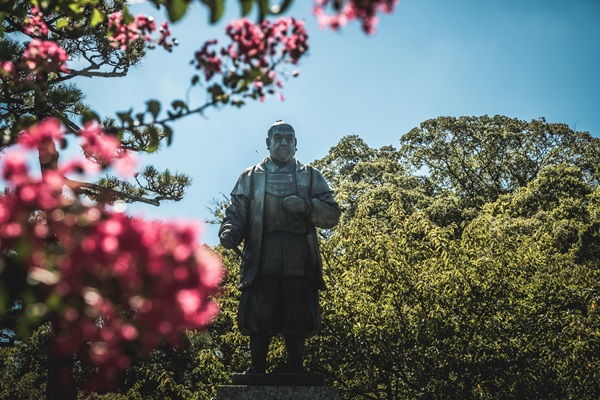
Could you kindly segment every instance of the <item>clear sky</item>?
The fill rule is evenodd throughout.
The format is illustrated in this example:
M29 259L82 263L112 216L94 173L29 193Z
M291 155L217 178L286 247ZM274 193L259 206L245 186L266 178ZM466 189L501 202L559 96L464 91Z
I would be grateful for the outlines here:
M365 36L356 22L337 32L320 29L311 13L311 1L296 0L287 14L306 20L309 36L310 54L299 64L300 77L284 82L285 102L274 97L236 109L209 110L204 117L192 116L174 124L174 143L157 154L142 158L142 162L187 173L195 180L184 200L155 207L147 205L129 205L128 212L150 218L186 220L200 220L210 217L209 206L212 199L229 193L242 170L267 156L265 141L267 128L277 119L284 119L295 127L298 140L297 159L307 163L322 157L345 135L357 134L371 146L398 145L399 138L422 121L440 116L471 116L500 114L527 120L544 117L550 122L561 122L600 138L600 0L402 0L393 14L382 16L375 35ZM229 0L226 17L217 26L209 26L206 10L195 0L190 12L171 29L181 43L171 54L159 49L152 51L142 64L125 78L82 80L77 82L87 95L87 103L104 117L132 108L143 112L145 100L155 98L167 105L174 99L185 98L191 76L196 72L189 62L205 40L222 37L226 21L240 16L238 2ZM189 92L190 105L201 105L206 98L198 90ZM208 227L203 239L210 245L217 244L216 229ZM153 11L150 5L142 3L133 8L134 13ZM154 13L158 22L166 19L162 13Z

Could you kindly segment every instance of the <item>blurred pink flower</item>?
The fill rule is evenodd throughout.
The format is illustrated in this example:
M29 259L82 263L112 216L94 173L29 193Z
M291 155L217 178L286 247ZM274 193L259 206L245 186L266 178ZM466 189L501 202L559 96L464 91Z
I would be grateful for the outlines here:
M158 222L132 218L99 206L88 206L74 199L67 199L61 195L65 183L64 172L76 170L79 163L75 160L56 170L49 170L40 177L31 177L24 152L6 152L0 161L0 170L11 191L0 198L0 252L19 248L19 256L33 283L45 286L32 301L43 303L60 298L61 306L50 311L58 318L57 334L52 343L52 350L58 354L68 355L78 350L86 353L97 366L99 383L109 383L116 378L117 372L131 364L125 350L132 345L139 346L142 351L149 351L165 340L175 343L178 332L187 329L200 329L206 326L218 311L218 307L210 298L218 289L223 273L220 259L198 245L201 228L196 223ZM103 133L97 125L89 124L80 132L85 153L105 158L108 167L130 157L120 157L117 140ZM64 129L58 120L47 119L31 127L19 137L19 142L26 150L37 151L38 146L64 137ZM118 310L136 310L136 319L130 319ZM102 317L102 326L96 322Z
M48 28L45 22L44 15L40 11L38 7L34 6L29 12L31 17L25 19L25 34L32 36L46 36L48 33Z
M313 13L316 17L321 28L329 27L334 30L338 30L349 22L356 20L360 20L363 31L367 34L370 35L375 33L375 29L378 22L378 13L382 12L387 14L392 13L399 0L314 0ZM334 10L333 14L327 14L325 9L330 6Z
M37 38L29 42L23 54L25 65L31 72L36 74L65 72L66 73L70 72L66 67L66 63L68 60L68 56L65 50L52 40L42 40Z
M65 129L61 122L57 118L51 117L43 120L25 131L21 132L18 139L18 143L27 149L36 149L41 145L55 140L59 141L64 139Z

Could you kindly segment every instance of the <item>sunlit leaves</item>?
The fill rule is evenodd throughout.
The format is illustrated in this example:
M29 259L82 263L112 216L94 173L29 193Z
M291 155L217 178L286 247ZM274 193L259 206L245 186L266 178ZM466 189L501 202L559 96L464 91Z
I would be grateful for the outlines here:
M410 177L401 153L370 148L356 137L347 137L317 164L335 185L337 199L345 208L344 221L323 238L322 249L328 290L323 294L324 330L310 347L319 357L309 358L310 366L332 376L342 389L342 398L477 398L587 398L600 391L596 369L600 364L600 316L598 312L600 271L594 242L598 229L598 187L584 171L598 155L593 145L570 156L560 154L565 164L547 165L522 186L466 214L460 211L462 191L433 190L431 181ZM530 150L546 146L550 153L562 145L537 143L533 137ZM590 140L584 136L566 131L564 141L570 143L571 137ZM463 149L465 158L478 156ZM536 153L522 153L524 160ZM496 170L489 164L490 175Z
M188 0L165 0L166 5L168 12L169 19L174 22L175 22L182 18L185 14L187 10L188 4Z

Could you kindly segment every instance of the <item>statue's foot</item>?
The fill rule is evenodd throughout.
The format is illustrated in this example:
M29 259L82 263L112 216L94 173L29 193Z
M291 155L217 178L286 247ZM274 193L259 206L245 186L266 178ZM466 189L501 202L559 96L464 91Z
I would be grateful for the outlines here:
M303 367L301 366L288 366L287 371L289 373L301 374L305 374L309 372Z
M264 367L258 367L253 365L244 373L247 374L264 374L266 371Z

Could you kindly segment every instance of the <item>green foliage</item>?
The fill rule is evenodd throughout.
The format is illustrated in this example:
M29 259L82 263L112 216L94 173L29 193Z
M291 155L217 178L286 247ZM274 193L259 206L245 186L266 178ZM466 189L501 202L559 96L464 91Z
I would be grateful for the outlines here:
M45 390L47 370L46 364L48 339L50 332L48 325L43 325L25 340L18 342L12 346L0 347L0 398L5 399L36 399L45 397Z
M341 224L320 236L327 290L322 292L323 332L307 341L306 367L325 376L326 380L340 389L342 399L505 399L594 399L600 397L600 191L594 164L600 155L596 140L583 133L560 130L560 139L549 143L550 134L534 136L520 154L521 165L510 150L492 157L490 147L448 150L447 165L436 154L420 149L421 162L429 167L428 176L414 176L414 152L387 146L373 150L357 136L344 137L324 158L314 163L332 184L344 212ZM124 376L117 392L90 397L100 399L151 398L212 399L216 385L230 383L230 374L246 370L250 362L248 340L237 330L236 317L239 292L236 288L240 261L235 252L217 247L228 273L218 299L223 311L205 333L188 332L181 350L164 346L149 359L136 361ZM44 372L30 355L32 348L16 346L2 352L8 382L15 388L32 381L31 392L18 392L26 398L39 390ZM486 177L478 198L455 181L441 178L449 171L437 166L459 166L467 161ZM512 138L523 137L544 122L527 123L496 116L492 120L511 124ZM272 345L268 361L273 372L285 362L284 345L279 338ZM472 137L485 137L477 129L491 124L490 119L479 118L487 123L466 129ZM546 160L534 168L530 161L543 153ZM29 374L14 368L32 362ZM215 218L219 220L222 202L215 203ZM414 131L400 141L416 140Z
M373 150L357 136L344 137L324 158L314 163L329 180L344 211L341 224L320 236L327 290L322 293L323 331L308 341L306 366L339 388L343 399L445 399L482 398L535 399L597 398L600 393L600 349L599 278L600 197L594 162L600 155L596 139L557 124L547 127L543 121L525 122L494 116L496 125L509 124L514 138L530 141L517 157L511 150L491 157L497 146L463 149L457 144L445 160L423 149L421 162L430 168L425 176L412 175L419 165L405 146L399 152L389 146ZM225 354L237 354L247 346L235 328L236 291L232 287L231 274L237 276L236 261L229 252L223 252L230 274L222 300L225 318L212 328ZM481 173L487 186L477 186L478 198L451 179L444 180L443 166L460 167L468 158L472 174ZM275 370L284 359L284 345L278 340L271 346L270 363ZM460 121L482 120L486 124L469 127L469 135L484 139L485 133L477 130L492 123L487 116ZM534 128L551 130L560 140L545 134L525 138ZM244 363L223 363L232 372L244 370ZM416 139L414 130L400 142ZM528 160L539 160L536 168ZM473 183L481 177L468 177Z
M345 221L324 237L322 244L328 290L323 293L324 327L322 334L310 342L310 369L323 373L347 399L368 398L386 399L443 398L597 398L600 393L598 368L600 364L599 258L594 256L598 250L598 184L594 161L600 156L596 138L566 129L563 124L543 127L555 133L527 136L545 124L540 120L530 124L497 116L492 121L512 124L513 136L531 141L517 160L506 142L502 153L496 140L484 141L490 118L458 118L462 125L444 139L427 137L427 146L415 146L417 129L400 140L415 145L378 166L382 151L368 148L358 137L344 138L319 164L336 185L337 197L346 207ZM418 180L406 174L417 152L421 163L429 167L429 176ZM429 127L454 123L453 119L440 118L421 124ZM529 160L538 160L540 165L528 167ZM480 182L470 188L463 182ZM460 180L449 173L459 171ZM391 167L397 172L385 177ZM470 126L474 120L486 123Z
M548 123L543 118L529 122L497 115L493 117L440 117L422 122L419 128L415 128L401 138L401 152L415 168L428 167L430 174L430 178L438 188L449 188L462 197L466 207L478 207L487 202L494 201L499 195L512 192L534 179L541 169L547 166L565 163L579 167L584 173L587 182L598 184L600 159L600 140L592 137L588 133L574 131L564 124Z

